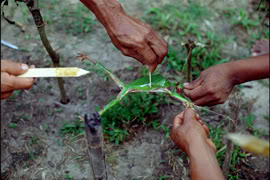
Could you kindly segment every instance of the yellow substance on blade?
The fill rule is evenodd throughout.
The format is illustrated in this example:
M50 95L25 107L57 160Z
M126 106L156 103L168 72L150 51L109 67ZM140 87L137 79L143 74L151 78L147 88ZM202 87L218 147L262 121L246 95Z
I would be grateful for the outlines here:
M253 152L259 154L267 156L269 156L269 144L265 144L264 142L256 140L252 140L247 143L249 144L245 144L244 146L241 147L245 150L249 152Z
M249 152L258 154L270 157L269 150L269 141L268 141L261 139L258 138L254 136L248 135L244 135L235 133L231 133L226 136L234 142L234 143L238 145L245 150Z
M77 76L79 71L81 70L78 68L57 68L56 71L56 76L59 77L70 77L68 76L72 77Z

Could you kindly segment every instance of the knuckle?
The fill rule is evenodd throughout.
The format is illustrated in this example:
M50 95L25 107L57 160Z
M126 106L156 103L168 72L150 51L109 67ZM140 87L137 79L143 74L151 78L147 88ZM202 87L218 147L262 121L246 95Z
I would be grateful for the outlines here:
M145 25L148 29L152 29L152 26L148 24L145 24Z
M151 62L155 62L157 58L155 55L151 55L149 58L150 63Z
M168 49L169 45L167 41L163 40L164 42L165 47L166 51L167 53L168 51Z
M146 28L145 33L145 38L149 38L147 39L152 40L154 38L154 34L152 28L151 30L151 26L150 28Z
M218 94L214 93L212 95L213 98L219 101L220 100L220 96Z
M222 104L226 101L224 99L220 99L216 102L219 104Z
M121 51L123 55L128 56L129 54L129 52L127 50L123 49Z
M164 58L166 56L168 52L168 48L164 47L166 48L163 48L161 53Z
M27 79L25 80L25 84L24 88L27 89L33 88L32 87L34 83L34 79L32 77L31 79Z

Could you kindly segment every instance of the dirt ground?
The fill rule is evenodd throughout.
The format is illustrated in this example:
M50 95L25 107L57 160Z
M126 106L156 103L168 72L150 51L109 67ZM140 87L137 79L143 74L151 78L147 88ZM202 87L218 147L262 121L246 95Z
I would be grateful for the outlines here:
M93 71L89 75L78 78L65 78L65 87L71 103L65 105L61 104L56 79L50 78L39 78L31 90L20 91L15 93L15 97L7 100L1 100L1 178L13 180L28 180L32 179L39 180L67 179L68 174L72 175L73 179L77 180L90 179L91 174L83 139L82 137L78 137L74 140L68 137L60 137L58 133L60 128L65 122L73 120L87 112L92 111L98 106L102 107L107 103L109 98L117 94L115 85L111 80L107 81ZM135 136L122 144L117 146L109 142L105 142L106 161L109 179L124 180L160 179L167 174L168 179L190 179L187 156L175 147L169 138L166 138L164 133L143 127L138 129ZM64 66L87 68L87 65L76 60L77 52L83 52L98 60L108 67L126 82L136 79L140 75L142 66L136 61L122 55L112 44L101 24L95 24L92 31L87 33L77 33L72 26L60 22L63 20L68 21L68 17L60 16L61 12L79 6L76 0L63 1L51 0L48 4L42 3L42 10L45 20L50 21L47 17L54 17L46 28L49 39L53 46L61 56L61 61ZM39 39L38 33L30 15L26 10L20 10L20 5L14 12L6 10L9 18L16 19L24 24L25 32L21 32L20 28L10 25L1 16L1 39L16 45L25 51L20 51L1 46L1 59L10 59L20 62L33 64L37 67L52 67L51 61ZM244 114L251 110L256 115L255 124L257 128L264 128L268 135L269 129L269 122L264 119L264 115L269 115L269 80L250 82L240 90L243 94L243 104L249 104L248 108L242 110ZM242 167L247 179L269 179L269 159L257 156L251 155L247 159L248 166ZM179 3L175 0L121 0L126 11L130 14L140 18L147 9L161 6L167 3ZM250 53L249 47L242 44L241 39L236 42L237 46L229 44L225 47L223 53L235 58L247 57ZM162 124L170 125L173 117L185 108L180 104L174 103L163 107L160 120ZM227 7L236 8L243 5L247 6L247 2L241 1L234 3L230 1L219 1L212 6L218 13L219 9ZM219 124L220 115L210 114L201 117L208 123ZM224 24L222 28L216 28L221 22L213 23L213 29L218 32L230 34L230 27ZM215 106L214 111L229 115L227 104ZM8 127L10 123L14 123L18 126L14 128ZM212 1L196 1L206 5ZM59 9L51 9L56 4ZM188 1L182 0L184 6ZM43 12L48 8L50 12ZM53 11L53 16L48 14ZM89 17L93 15L89 11ZM39 143L33 143L36 139ZM159 66L158 71L163 69Z

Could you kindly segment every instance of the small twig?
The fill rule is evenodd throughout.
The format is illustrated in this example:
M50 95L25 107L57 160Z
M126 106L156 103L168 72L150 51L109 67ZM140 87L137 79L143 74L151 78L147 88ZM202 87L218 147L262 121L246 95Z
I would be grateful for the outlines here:
M229 121L228 130L228 132L233 133L236 131L236 127L238 123L238 118L240 107L241 98L237 98L240 96L236 93L233 98L233 101L229 103L229 104L231 111L231 119L234 119L234 121ZM234 145L232 142L232 141L227 140L227 145L226 143L227 150L225 154L225 157L224 162L222 168L222 170L225 176L228 176L229 172L230 164L231 164L232 156L234 149Z
M103 69L112 79L120 89L123 89L125 86L125 84L111 72L106 68L95 60L96 59L91 58L87 55L83 53L78 53L78 54L77 58L82 61L86 59L93 63L95 65Z

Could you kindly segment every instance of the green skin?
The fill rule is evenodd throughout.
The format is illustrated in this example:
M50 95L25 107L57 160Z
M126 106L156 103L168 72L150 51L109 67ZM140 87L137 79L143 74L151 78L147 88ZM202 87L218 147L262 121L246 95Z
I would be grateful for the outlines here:
M151 88L150 86L148 77L142 77L135 80L127 84L124 83L114 75L111 71L107 69L102 65L100 63L96 62L96 66L100 68L110 75L110 76L121 89L122 89L117 98L108 103L103 109L99 111L100 116L102 116L107 110L120 102L123 97L129 93L134 92L158 92L167 93L171 96L182 102L188 104L186 105L191 105L190 101L179 94L174 89L173 91L169 90L170 87L176 89L176 87L180 88L184 87L181 84L177 86L173 83L164 78L161 74L153 75L152 77Z

